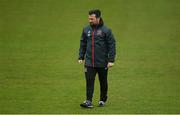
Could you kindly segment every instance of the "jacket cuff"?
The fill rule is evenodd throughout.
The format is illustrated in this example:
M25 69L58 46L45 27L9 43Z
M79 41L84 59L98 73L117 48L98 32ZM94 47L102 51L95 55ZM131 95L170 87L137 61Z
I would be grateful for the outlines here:
M84 58L80 57L79 56L78 60L84 60Z
M112 62L112 63L116 60L112 59L108 59L108 62Z

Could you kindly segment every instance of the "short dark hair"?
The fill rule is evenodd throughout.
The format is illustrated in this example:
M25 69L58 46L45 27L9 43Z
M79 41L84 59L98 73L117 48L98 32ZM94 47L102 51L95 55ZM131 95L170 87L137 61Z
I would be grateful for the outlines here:
M101 16L101 11L98 9L94 9L89 11L89 15L95 14L96 16L96 18L100 18Z

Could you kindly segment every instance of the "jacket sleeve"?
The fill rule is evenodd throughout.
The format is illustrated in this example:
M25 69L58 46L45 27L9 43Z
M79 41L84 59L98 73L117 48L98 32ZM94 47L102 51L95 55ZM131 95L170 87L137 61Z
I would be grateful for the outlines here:
M106 38L107 36L106 40L107 38L107 42L108 54L108 62L114 62L115 61L116 51L116 42L111 30L108 30L107 34Z
M80 41L79 55L79 59L78 57L79 60L84 60L84 55L85 57L87 43L86 34L84 33L84 29L83 29Z

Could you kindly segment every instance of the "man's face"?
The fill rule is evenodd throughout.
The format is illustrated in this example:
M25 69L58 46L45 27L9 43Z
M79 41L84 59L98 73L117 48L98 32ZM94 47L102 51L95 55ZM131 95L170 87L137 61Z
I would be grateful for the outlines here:
M91 15L90 14L88 18L90 25L97 25L99 22L99 18L96 18L96 15L94 14Z

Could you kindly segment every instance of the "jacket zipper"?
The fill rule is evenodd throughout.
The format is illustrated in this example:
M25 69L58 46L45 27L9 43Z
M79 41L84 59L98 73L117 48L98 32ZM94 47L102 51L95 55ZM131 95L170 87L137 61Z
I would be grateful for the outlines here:
M93 29L92 36L92 64L94 68L94 37L95 29Z

